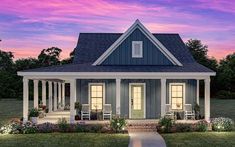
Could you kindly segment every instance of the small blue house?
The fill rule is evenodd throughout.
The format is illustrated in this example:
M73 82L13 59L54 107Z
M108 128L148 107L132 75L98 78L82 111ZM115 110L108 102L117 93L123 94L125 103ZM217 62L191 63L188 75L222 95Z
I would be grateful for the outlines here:
M210 121L210 76L215 76L215 72L197 63L194 59L178 34L166 34L152 33L137 19L132 26L123 33L80 33L77 45L75 49L75 55L73 64L47 67L28 70L18 72L18 75L23 76L23 81L24 85L23 96L24 103L23 114L24 120L28 120L28 84L29 80L34 80L34 107L38 107L38 82L42 81L42 98L43 104L49 108L49 112L55 111L65 106L65 83L70 83L70 120L73 124L76 112L73 105L77 101L88 106L90 111L102 111L105 104L111 104L112 113L131 119L158 119L166 114L169 110L176 111L185 111L185 105L189 105L193 108L196 102L199 104L199 80L203 80L205 84L205 120ZM46 97L49 101L47 105Z

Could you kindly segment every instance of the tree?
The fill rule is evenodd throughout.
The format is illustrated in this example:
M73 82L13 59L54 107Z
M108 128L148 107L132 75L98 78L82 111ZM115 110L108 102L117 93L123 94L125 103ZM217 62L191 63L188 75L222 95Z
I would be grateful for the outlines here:
M227 55L225 59L223 59L220 61L220 65L218 69L218 79L217 77L218 83L221 85L219 85L221 89L226 90L233 92L235 92L235 51L233 54Z
M186 42L186 45L190 51L196 61L201 64L215 71L217 71L218 64L216 59L212 57L213 58L209 58L207 54L208 50L208 46L203 44L202 44L201 40L193 39L191 39Z
M60 59L59 61L60 54L62 51L62 50L56 47L50 47L52 48L44 49L42 50L38 57L39 63L43 66L57 65L60 64Z
M69 64L73 62L75 51L75 49L70 53L70 57L61 61L61 64Z
M40 65L38 60L34 58L22 58L24 59L19 59L15 61L16 72L17 71L26 70L28 69L37 68L41 66L42 65Z
M7 52L0 50L0 71L12 71L13 69L13 60L14 56L12 52Z

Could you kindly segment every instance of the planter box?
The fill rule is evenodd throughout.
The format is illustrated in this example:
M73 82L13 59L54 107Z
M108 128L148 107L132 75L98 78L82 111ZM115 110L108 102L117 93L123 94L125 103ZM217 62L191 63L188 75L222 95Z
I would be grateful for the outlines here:
M38 117L31 117L30 119L33 124L37 124L38 122Z

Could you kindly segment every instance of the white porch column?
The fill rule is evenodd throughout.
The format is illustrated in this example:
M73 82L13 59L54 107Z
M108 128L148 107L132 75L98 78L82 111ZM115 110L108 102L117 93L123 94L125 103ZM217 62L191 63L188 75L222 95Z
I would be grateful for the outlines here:
M204 80L205 84L205 120L209 122L210 120L210 77Z
M196 97L196 101L199 106L199 87L200 89L199 83L199 79L197 79L197 86Z
M52 82L50 81L48 81L49 89L49 110L48 108L49 112L52 112Z
M167 79L163 78L161 80L161 117L164 117L165 116L165 112L166 98L166 80Z
M29 80L28 79L24 77L23 80L23 123L26 123L28 120L28 108L29 94L28 89L29 91L28 84Z
M65 83L62 83L62 104L64 108L65 105Z
M33 80L34 84L34 108L38 108L38 80Z
M70 82L70 123L74 123L76 111L75 109L76 95L76 79L71 79Z
M58 83L58 99L59 109L61 109L61 103L62 105L61 100L61 83Z
M120 91L121 93L120 87L121 79L116 79L116 114L119 115L120 115Z
M46 105L46 81L41 81L42 83L42 101L43 105Z
M54 109L52 110L56 111L57 109L57 97L58 99L57 94L57 82L54 82Z

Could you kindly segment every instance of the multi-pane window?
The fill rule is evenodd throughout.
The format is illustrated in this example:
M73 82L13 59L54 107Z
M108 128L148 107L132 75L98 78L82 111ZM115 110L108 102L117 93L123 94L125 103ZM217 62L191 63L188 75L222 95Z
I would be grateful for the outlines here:
M90 92L91 108L93 110L101 110L103 106L103 85L91 85L90 88Z
M132 58L142 58L143 56L143 42L141 41L132 41Z
M141 86L134 86L133 89L133 109L136 110L141 110L141 99L142 93Z
M176 109L181 110L183 109L183 85L171 85L171 101L172 109Z

